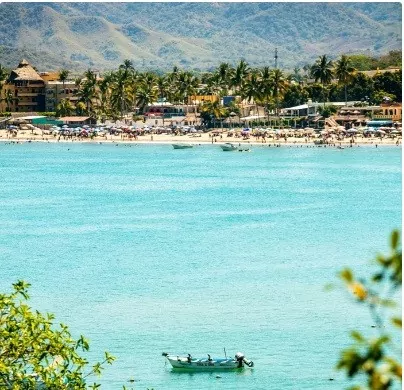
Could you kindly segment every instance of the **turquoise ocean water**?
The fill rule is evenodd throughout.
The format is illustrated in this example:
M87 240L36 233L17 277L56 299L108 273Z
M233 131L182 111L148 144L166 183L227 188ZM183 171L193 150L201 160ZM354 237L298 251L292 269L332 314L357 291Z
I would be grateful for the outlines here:
M336 272L347 264L364 275L371 270L370 261L378 251L387 251L388 233L401 225L401 149L396 147L364 147L341 150L320 148L254 147L251 153L225 153L217 146L202 146L186 150L173 150L170 145L119 146L102 144L33 144L11 145L0 143L0 291L8 291L15 280L24 279L31 283L32 306L41 310L54 312L58 321L67 323L76 337L82 333L91 340L90 359L97 360L106 349L118 358L104 373L101 381L103 389L121 389L123 384L143 389L341 389L349 383L334 369L339 350L350 342L348 331L355 328L371 334L373 324L367 311L354 304L342 290L326 292L323 286L336 280ZM161 357L162 352L222 355L224 346L230 355L240 350L255 362L255 368L242 373L196 374L172 372Z

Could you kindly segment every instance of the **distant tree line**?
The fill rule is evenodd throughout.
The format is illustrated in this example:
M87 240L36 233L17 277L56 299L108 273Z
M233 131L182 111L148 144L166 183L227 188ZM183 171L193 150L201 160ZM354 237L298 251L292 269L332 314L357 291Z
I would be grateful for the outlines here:
M258 111L259 106L268 114L277 115L280 108L296 106L305 103L310 99L321 102L359 100L366 104L379 104L385 100L402 102L402 72L378 72L371 78L357 69L366 67L364 61L373 61L372 57L343 55L335 62L325 55L318 58L314 64L308 64L301 69L297 68L288 73L280 69L276 69L266 66L259 68L252 67L244 59L234 66L228 63L222 63L210 72L197 73L175 67L169 72L163 74L149 71L141 72L135 69L131 60L126 60L116 70L105 72L99 79L94 71L89 70L76 80L78 102L74 105L69 99L62 100L58 106L56 114L60 116L73 115L89 115L102 119L120 119L137 108L138 114L143 114L147 106L156 101L167 101L174 104L187 104L190 96L199 95L215 95L219 97L218 101L211 101L200 104L199 110L205 122L222 120L230 116L239 116L242 108L242 102L254 102ZM9 108L13 96L1 95L2 81L7 79L9 72L0 65L0 96ZM379 63L387 64L398 61L397 56L399 52L391 52L387 55L378 59ZM227 95L233 95L241 97L228 106L222 106L220 98ZM70 72L64 69L59 72L59 80L64 83L70 78Z

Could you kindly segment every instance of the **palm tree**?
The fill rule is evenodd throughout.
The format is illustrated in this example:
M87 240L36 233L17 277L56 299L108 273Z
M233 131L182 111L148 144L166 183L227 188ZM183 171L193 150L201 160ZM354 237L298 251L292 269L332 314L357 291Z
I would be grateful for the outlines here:
M227 111L225 107L217 100L215 101L208 101L204 103L201 107L201 114L206 117L206 116L210 118L215 120L218 119L221 121L221 127L223 127L223 119L226 115Z
M71 72L65 69L62 69L59 73L59 80L62 81L63 85L63 91L65 94L65 81L67 80L70 73Z
M129 89L131 84L129 75L124 68L119 68L116 72L112 72L108 77L111 93L110 100L112 109L120 113L120 117L123 118L127 109L131 106L130 93Z
M76 107L76 114L79 115L83 115L87 112L86 105L83 101L78 101L76 104L75 109Z
M0 63L0 99L2 95L3 84L6 79L7 79L9 73Z
M5 97L0 100L4 101L6 104L6 109L9 113L11 110L11 106L13 103L14 102L18 102L19 100L20 99L16 98L11 90L6 90L5 95Z
M159 98L162 100L160 101L164 101L166 93L166 92L168 89L168 83L166 78L163 74L162 76L158 76L157 81L157 85L159 93Z
M119 69L122 69L128 74L134 71L134 67L132 61L127 59L119 66Z
M257 111L257 117L259 113L258 108L257 101L261 99L263 95L262 90L262 83L261 83L257 73L252 73L249 79L245 81L245 82L240 92L241 92L241 99L245 99L249 102L250 102L254 101Z
M74 107L72 103L71 103L69 99L62 99L61 101L56 108L56 114L58 117L69 116L74 111Z
M324 106L325 106L326 97L325 96L325 86L331 82L333 77L333 65L332 61L328 59L326 55L322 55L324 56L320 56L311 69L311 73L314 78L316 82L319 81L321 82L323 88L323 92Z
M273 95L273 90L272 75L271 70L267 65L260 70L259 75L261 86L261 99L264 106L266 110L268 117L268 121L269 119L269 104L272 99Z
M226 93L230 86L230 79L233 73L234 73L234 69L227 63L221 63L215 73L217 75L219 83L220 83L225 93Z
M340 59L337 61L335 69L335 75L338 79L338 84L344 85L345 101L345 105L347 105L347 84L352 80L355 69L351 66L351 62L349 58L345 55L342 55Z
M279 97L282 95L286 88L287 84L284 73L279 69L272 69L270 75L270 82L272 86L273 96L275 101L276 115L278 115L279 103Z
M199 85L199 81L192 73L188 72L182 72L178 77L177 81L177 85L179 96L183 103L187 103L188 97L194 95Z
M87 82L95 85L97 76L96 77L96 73L90 69L89 69L84 73L84 77L85 77Z
M121 104L121 117L123 117L125 111L127 99L125 95L128 88L128 84L134 75L135 71L133 64L131 60L126 59L119 67L117 74L117 82L119 86L119 90L121 97L120 96Z
M87 115L90 115L90 107L93 105L93 101L96 96L96 92L97 80L96 75L93 71L89 70L84 73L85 79L83 83L83 80L79 86L79 90L77 94L80 98L79 101L83 102L86 106Z
M241 60L235 69L230 76L230 85L235 88L235 92L239 92L243 86L249 75L250 69L247 63L243 60Z
M111 99L111 93L113 78L113 72L103 74L103 79L98 82L98 89L97 110L98 116L102 118L103 123L107 114L111 114L111 105L110 107Z
M300 68L298 67L294 67L293 72L293 74L291 74L291 80L292 80L298 83L302 82L302 75L300 73Z
M140 82L136 91L135 96L136 103L140 111L144 113L146 107L157 100L158 94L158 90L157 79L155 75L148 73L149 74L144 74Z
M215 95L222 96L224 91L223 90L223 84L218 73L212 73L206 80L206 86L202 91L203 94L208 95Z

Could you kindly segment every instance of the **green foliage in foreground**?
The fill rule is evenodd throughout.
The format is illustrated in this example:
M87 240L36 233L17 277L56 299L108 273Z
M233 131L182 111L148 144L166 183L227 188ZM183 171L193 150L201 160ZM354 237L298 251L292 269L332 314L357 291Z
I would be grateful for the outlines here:
M13 284L13 293L0 295L0 388L17 390L42 388L51 389L87 389L86 379L92 375L100 375L105 364L110 364L116 359L106 351L103 360L91 366L81 353L89 350L89 342L82 336L77 340L72 338L67 326L62 324L55 326L53 322L55 317L51 314L43 314L30 308L27 304L29 297L28 292L29 284L22 281ZM98 388L99 384L93 384L89 388Z
M368 280L357 278L349 268L345 269L339 274L348 290L360 304L367 305L379 334L373 338L368 338L356 330L350 333L354 341L353 345L342 351L337 367L345 372L351 378L359 376L366 378L366 386L355 386L350 389L359 390L365 389L378 390L387 390L402 381L402 372L400 335L398 331L402 329L402 318L397 313L388 315L386 311L395 309L397 305L394 299L401 289L402 279L402 253L399 232L393 231L390 244L391 252L388 256L378 255L376 260L379 270Z

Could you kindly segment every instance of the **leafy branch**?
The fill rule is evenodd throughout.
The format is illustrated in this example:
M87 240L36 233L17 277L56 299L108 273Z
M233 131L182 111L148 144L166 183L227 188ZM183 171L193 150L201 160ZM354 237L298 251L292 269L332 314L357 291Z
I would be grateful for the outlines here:
M390 255L379 254L375 259L379 270L369 279L357 278L349 268L342 270L339 275L347 289L358 303L368 306L372 318L378 331L378 337L367 338L358 331L351 332L351 336L354 341L353 345L342 351L337 368L345 371L349 378L365 375L366 379L366 386L353 386L351 390L362 390L366 389L377 390L386 390L392 388L396 382L402 382L402 374L401 351L399 345L394 339L391 327L402 329L401 315L392 314L388 317L387 310L392 310L398 308L395 299L396 295L401 288L402 278L402 254L399 231L393 231L390 240Z

